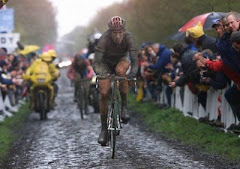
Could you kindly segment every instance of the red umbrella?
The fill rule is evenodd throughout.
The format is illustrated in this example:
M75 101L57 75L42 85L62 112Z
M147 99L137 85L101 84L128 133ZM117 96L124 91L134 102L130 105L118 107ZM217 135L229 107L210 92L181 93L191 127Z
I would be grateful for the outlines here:
M204 30L208 30L212 29L212 26L216 20L221 18L222 17L226 15L226 13L222 12L209 12L211 13L206 13L196 16L183 25L178 31L178 32L171 37L172 40L183 40L185 35L185 31L189 28L196 26L196 24L200 21L202 25Z

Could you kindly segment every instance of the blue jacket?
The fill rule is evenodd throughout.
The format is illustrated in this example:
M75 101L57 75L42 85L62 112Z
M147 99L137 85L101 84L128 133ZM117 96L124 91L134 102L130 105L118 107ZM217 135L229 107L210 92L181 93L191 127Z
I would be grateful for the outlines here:
M230 34L226 33L225 33L223 37L218 41L216 45L219 53L225 65L231 69L236 72L240 72L240 58L239 58L237 53L235 49L232 47L232 43L230 39Z
M9 85L13 84L12 80L10 79L6 79L2 77L2 71L0 71L0 83L3 84Z
M194 45L192 42L190 45L189 43L189 49L194 51L198 51L198 50Z
M159 50L160 51L156 54L158 58L156 64L150 65L149 68L152 69L165 72L169 71L164 67L169 63L171 63L171 59L172 51L165 47L167 46L163 45L160 45Z

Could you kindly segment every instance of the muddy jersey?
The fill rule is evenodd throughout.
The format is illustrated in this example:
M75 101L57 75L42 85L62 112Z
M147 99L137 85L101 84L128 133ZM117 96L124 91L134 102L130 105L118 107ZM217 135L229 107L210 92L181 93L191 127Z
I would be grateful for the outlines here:
M111 37L110 32L108 29L101 37L99 40L97 45L95 54L93 67L96 74L103 73L102 71L103 71L106 66L116 66L118 62L129 54L130 55L131 65L131 73L137 74L138 64L137 58L138 52L138 50L136 46L135 40L133 36L130 32L125 32L124 35L122 42L119 44L114 43Z
M73 68L74 69L76 73L80 74L82 78L86 77L88 72L87 71L87 67L91 65L90 64L88 60L83 60L83 61L80 65L76 63L76 62L75 60L72 64Z

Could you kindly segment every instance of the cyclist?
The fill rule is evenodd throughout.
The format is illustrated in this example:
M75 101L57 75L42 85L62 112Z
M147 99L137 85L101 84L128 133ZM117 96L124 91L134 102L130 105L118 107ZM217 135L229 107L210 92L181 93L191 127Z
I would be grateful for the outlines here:
M138 49L135 42L134 37L131 33L126 31L125 27L126 21L119 16L114 16L109 20L108 25L108 30L101 36L99 40L96 48L93 66L94 70L97 75L104 76L108 74L115 74L118 76L126 76L126 73L130 66L131 61L131 68L130 72L127 76L131 79L135 77L137 72L138 66L137 56L138 54ZM107 140L107 123L108 103L108 99L110 88L110 79L103 79L99 80L100 94L99 102L99 106L101 118L101 131L98 139L98 143L105 147ZM122 120L126 123L130 118L129 112L127 110L127 99L128 83L129 82L125 81L120 83L120 91L122 103L121 111L122 115ZM128 54L131 56L129 61Z
M75 54L74 59L70 68L68 72L68 77L73 77L74 82L75 86L74 100L76 100L76 96L78 88L78 80L88 78L86 79L91 79L94 73L91 65L88 59L84 59L82 54ZM88 93L90 85L89 83L89 85L85 85L85 86L87 93ZM69 75L73 73L75 75Z

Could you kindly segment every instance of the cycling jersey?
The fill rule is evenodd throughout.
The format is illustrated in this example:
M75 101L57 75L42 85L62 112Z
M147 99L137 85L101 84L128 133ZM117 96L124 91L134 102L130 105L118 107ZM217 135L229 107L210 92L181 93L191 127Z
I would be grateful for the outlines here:
M75 62L73 62L73 67L76 73L80 74L81 76L81 78L83 78L87 76L88 72L87 67L91 65L90 64L88 60L84 59L81 63L82 64L78 64Z
M114 43L111 37L111 33L108 29L101 37L98 42L96 49L93 67L96 74L105 73L114 73L112 72L108 72L112 70L112 67L115 67L119 61L123 59L127 59L128 54L129 52L131 63L131 73L137 74L138 64L137 58L138 52L138 50L135 44L135 41L133 35L129 32L125 32L124 35L122 42L119 44Z

